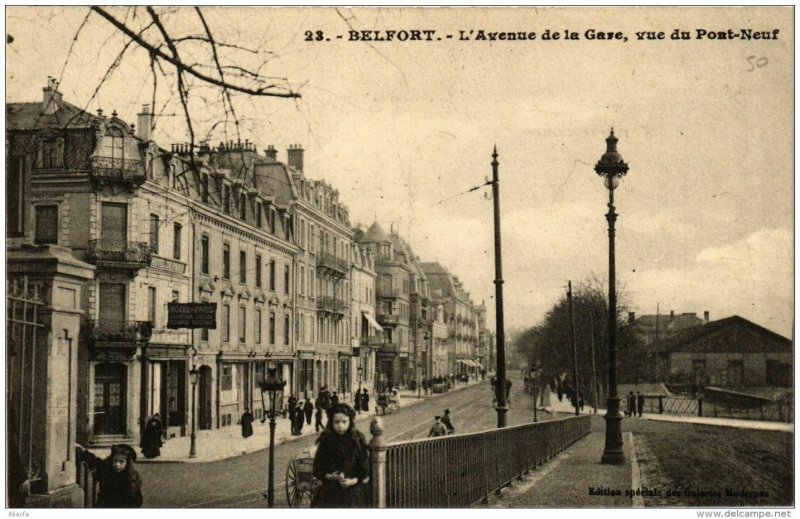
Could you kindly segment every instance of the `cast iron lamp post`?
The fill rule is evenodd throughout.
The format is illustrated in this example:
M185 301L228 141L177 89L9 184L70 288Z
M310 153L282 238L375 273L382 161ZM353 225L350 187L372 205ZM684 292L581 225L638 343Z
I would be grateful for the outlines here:
M192 414L190 448L189 458L196 458L197 454L196 453L196 387L198 380L199 372L194 364L189 372L192 389Z
M362 357L360 355L359 357L359 365L357 369L358 383L358 390L357 394L359 399L361 398L362 384L363 367L361 365L362 361ZM360 408L360 406L361 402L354 402L357 404L358 408Z
M276 418L280 411L278 408L278 402L283 402L283 392L286 382L277 378L277 368L269 368L266 380L259 381L259 385L262 395L262 408L264 405L264 393L267 393L269 404L269 408L264 408L265 414L269 419L270 434L269 449L268 484L267 498L268 502L268 508L274 508L274 442L276 422Z
M618 140L615 136L612 128L609 136L606 140L607 149L595 167L595 172L600 176L604 177L604 182L609 194L608 212L606 216L608 223L609 249L609 279L608 348L608 389L605 440L605 446L601 462L607 464L624 464L623 442L621 428L620 399L617 394L616 359L616 320L617 316L615 276L615 223L617 216L614 204L614 190L618 185L622 176L625 176L629 168L616 148Z

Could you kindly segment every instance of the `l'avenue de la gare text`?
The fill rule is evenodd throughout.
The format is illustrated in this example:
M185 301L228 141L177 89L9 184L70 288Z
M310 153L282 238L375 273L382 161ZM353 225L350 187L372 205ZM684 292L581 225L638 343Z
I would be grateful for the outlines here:
M735 489L729 488L722 490L683 488L685 489L657 488L651 488L645 487L634 489L625 489L606 487L601 486L599 487L589 487L588 490L589 495L596 496L624 496L632 498L636 496L647 497L664 497L668 498L672 497L693 498L742 498L749 499L769 497L769 493L763 490Z
M591 28L580 31L575 31L570 29L558 30L547 29L543 31L498 31L482 29L467 29L445 33L431 29L365 30L349 30L346 35L337 34L334 39L358 42L428 42L448 40L459 41L564 41L577 40L600 41L628 41L630 36L624 31ZM780 29L758 29L754 28L724 29L697 28L692 30L675 29L668 31L658 31L644 30L631 33L631 39L642 41L673 40L708 40L723 41L779 40ZM307 31L307 41L330 41L322 31Z

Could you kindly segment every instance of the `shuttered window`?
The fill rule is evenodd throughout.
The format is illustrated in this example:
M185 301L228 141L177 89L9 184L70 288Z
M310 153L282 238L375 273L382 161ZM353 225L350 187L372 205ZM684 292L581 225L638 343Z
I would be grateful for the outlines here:
M36 214L35 223L36 227L34 240L36 244L58 244L58 206L54 205L48 205L44 206L36 206Z
M100 321L120 322L125 320L125 311L126 285L122 283L100 283L99 314Z
M111 246L112 243L118 243L121 247L127 239L127 205L123 204L103 203L101 211L101 238L108 243L103 246Z

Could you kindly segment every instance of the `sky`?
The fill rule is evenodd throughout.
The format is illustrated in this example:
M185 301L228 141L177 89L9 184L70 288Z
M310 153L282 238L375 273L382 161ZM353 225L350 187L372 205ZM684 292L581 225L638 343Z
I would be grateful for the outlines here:
M608 280L607 191L593 170L612 126L619 140L618 149L631 168L615 193L617 213L616 267L622 302L638 314L709 312L712 320L737 314L785 336L793 337L793 31L791 8L441 8L435 9L203 8L217 40L258 48L257 55L225 49L224 58L276 78L301 94L301 99L235 97L240 139L254 141L260 150L274 144L283 160L290 144L303 144L306 176L330 181L350 210L352 223L397 228L423 261L438 261L460 278L476 303L485 302L494 323L494 270L492 204L487 188L457 196L491 177L492 148L498 146L506 328L536 325L564 293L567 281ZM6 7L7 32L15 39L6 49L6 99L10 102L39 100L48 74L58 78L66 101L91 110L117 111L123 119L134 122L140 105L151 102L153 87L146 52L132 48L103 83L102 78L126 40L86 7ZM163 146L189 140L173 85L163 79L158 86L156 140ZM223 120L218 93L191 82L192 117L203 132ZM350 41L349 30L434 30L434 41ZM776 40L698 39L698 31L736 30L778 31ZM198 30L195 12L177 8L163 18L169 29L182 34ZM478 30L536 32L534 41L476 40ZM220 124L210 142L238 138L233 125ZM589 32L622 32L627 41L591 39ZM663 40L637 40L639 31L665 32ZM306 31L320 31L328 41L306 41ZM689 32L690 40L670 40L674 28ZM121 19L133 12L118 7L109 11ZM74 36L86 17L85 26L69 52ZM548 28L560 39L541 39ZM577 40L565 40L565 31L577 33ZM459 30L472 37L462 42Z

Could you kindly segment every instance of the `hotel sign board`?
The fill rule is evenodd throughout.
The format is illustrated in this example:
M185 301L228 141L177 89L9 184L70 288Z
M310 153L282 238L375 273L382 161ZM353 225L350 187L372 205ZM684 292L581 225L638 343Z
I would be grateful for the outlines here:
M217 303L168 303L168 318L167 329L191 328L189 329L199 328L216 329L216 319Z

